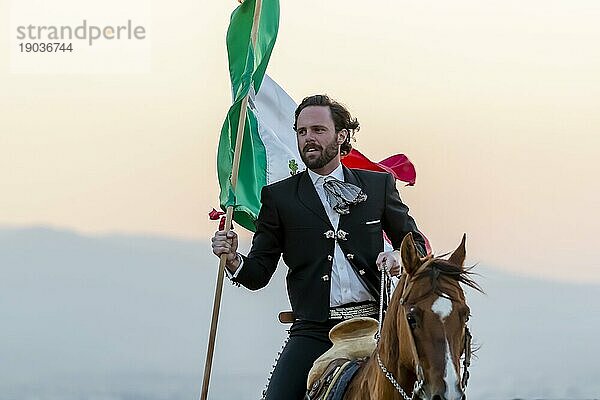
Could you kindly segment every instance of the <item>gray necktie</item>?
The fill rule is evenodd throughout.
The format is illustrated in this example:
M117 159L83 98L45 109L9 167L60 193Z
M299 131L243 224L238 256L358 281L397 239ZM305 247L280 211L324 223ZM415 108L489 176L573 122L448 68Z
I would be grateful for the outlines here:
M333 177L329 176L324 179L323 187L325 192L326 198L333 210L340 214L349 214L349 206L359 203L367 199L367 195L357 186L347 182L343 182Z

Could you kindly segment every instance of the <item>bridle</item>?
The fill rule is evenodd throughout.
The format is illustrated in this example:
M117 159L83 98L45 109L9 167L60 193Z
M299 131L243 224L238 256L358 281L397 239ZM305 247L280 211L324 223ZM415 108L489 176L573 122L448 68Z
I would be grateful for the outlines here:
M400 302L402 313L401 317L406 325L409 338L409 344L413 358L416 376L417 378L415 382L410 396L406 393L382 361L378 351L376 353L377 362L382 372L402 397L405 400L414 400L421 396L424 383L424 375L414 338L412 331L409 325L404 305L413 286L414 281L409 279L408 274L404 273L404 285ZM379 344L383 318L383 311L384 297L389 305L391 290L391 276L385 268L381 268L380 304L379 311L378 330L376 334L376 339ZM463 391L466 389L468 381L470 375L468 370L472 353L471 348L472 336L466 323L464 327L463 368L463 373L461 379ZM416 275L435 260L431 257L420 266L414 275ZM466 393L462 399L466 400Z

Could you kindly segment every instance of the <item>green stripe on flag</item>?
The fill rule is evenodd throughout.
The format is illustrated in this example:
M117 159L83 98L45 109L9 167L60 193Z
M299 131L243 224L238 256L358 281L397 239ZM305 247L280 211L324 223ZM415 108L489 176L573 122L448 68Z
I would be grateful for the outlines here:
M220 203L223 209L230 205L234 205L234 221L248 229L254 231L254 224L260 208L260 190L266 183L266 160L265 149L258 132L258 124L256 116L248 109L245 122L244 133L237 187L234 195L231 185L232 164L242 101L253 85L255 93L259 91L277 36L279 20L279 0L263 0L257 36L256 46L253 48L250 36L252 28L256 0L245 0L232 14L227 35L227 42L230 76L234 101L223 124L218 148L217 163L219 182L221 188Z
M232 84L233 98L237 100L244 97L248 92L249 86L253 80L254 88L257 93L261 83L276 40L279 24L279 0L263 0L262 3L258 34L255 48L253 49L250 36L252 28L256 0L245 0L232 14L227 34L227 44L230 74Z

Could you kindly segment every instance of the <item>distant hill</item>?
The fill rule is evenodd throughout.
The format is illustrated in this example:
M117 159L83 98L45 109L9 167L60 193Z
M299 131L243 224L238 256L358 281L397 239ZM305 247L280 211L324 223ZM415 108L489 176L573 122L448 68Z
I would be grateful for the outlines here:
M200 389L216 276L217 258L210 253L208 242L178 240L167 238L117 235L103 236L83 236L73 232L42 228L3 228L0 233L0 398L8 400L37 399L41 400L118 399L189 399L197 397ZM599 287L541 281L506 275L495 268L477 267L486 295L469 292L468 299L473 312L471 329L481 348L472 366L469 399L558 398L582 399L600 397L600 346L598 342L600 315ZM269 287L257 293L225 284L210 399L258 399L276 354L285 336L286 327L276 322L277 311L288 307L284 286L285 268L280 268Z

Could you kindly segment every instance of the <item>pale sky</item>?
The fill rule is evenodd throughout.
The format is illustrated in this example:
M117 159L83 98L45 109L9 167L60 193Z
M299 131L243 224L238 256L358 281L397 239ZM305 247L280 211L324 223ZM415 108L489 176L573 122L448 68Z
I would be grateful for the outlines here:
M438 254L453 249L466 231L470 263L479 262L522 274L582 282L600 282L600 253L597 236L600 229L600 168L597 163L600 126L600 4L596 1L386 1L282 1L279 37L267 72L297 101L309 94L324 92L345 103L362 124L355 146L376 161L395 153L406 153L417 168L417 185L399 191ZM152 58L147 72L111 73L11 73L10 57L12 42L10 2L1 2L3 34L0 39L0 226L49 225L91 234L136 233L207 239L215 228L206 213L218 205L215 159L219 130L231 101L224 36L236 0L167 2L150 1L145 9L107 10L98 18L93 3L79 2L80 14L70 11L72 25L85 18L101 23L131 19L145 23ZM42 23L53 24L52 17L38 10ZM120 63L118 57L101 61Z

